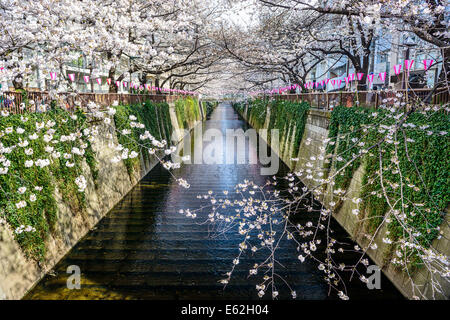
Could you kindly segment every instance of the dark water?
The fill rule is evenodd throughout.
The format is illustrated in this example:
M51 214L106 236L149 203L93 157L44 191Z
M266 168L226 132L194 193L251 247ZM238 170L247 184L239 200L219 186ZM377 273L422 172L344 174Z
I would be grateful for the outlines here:
M233 190L235 185L247 179L263 184L267 176L260 176L260 164L235 164L211 165L199 164L185 166L175 171L176 175L185 179L192 185L190 189L180 188L167 171L160 166L155 167L118 205L99 222L95 230L90 232L55 266L54 271L43 278L27 295L24 299L258 299L255 285L262 282L260 274L257 278L248 278L248 269L257 261L249 254L241 258L233 277L225 290L218 280L225 278L224 274L230 270L232 261L239 252L238 247L243 238L234 231L219 237L213 237L208 226L198 224L199 220L193 220L178 213L178 209L197 208L200 202L195 196L212 191ZM282 241L277 258L285 268L278 268L278 272L296 290L298 299L336 299L336 293L329 294L329 289L316 265L310 262L300 263L297 257L296 245L291 241ZM370 290L358 279L347 283L348 294L353 299L400 299L401 295L383 275L381 282L382 290ZM241 128L246 129L247 125L230 106L220 105L203 125L203 129L214 128L221 130ZM69 275L65 272L70 264L81 268L81 289L69 290L65 284ZM348 235L334 222L334 238L349 242ZM288 298L290 290L280 283L279 288L280 298ZM279 177L283 176L289 170L280 162ZM343 262L353 262L359 257L346 255ZM303 218L300 212L298 220L305 222L310 220L311 216ZM249 152L257 152L257 147L252 145ZM270 292L264 297L270 299ZM197 140L192 143L202 143Z

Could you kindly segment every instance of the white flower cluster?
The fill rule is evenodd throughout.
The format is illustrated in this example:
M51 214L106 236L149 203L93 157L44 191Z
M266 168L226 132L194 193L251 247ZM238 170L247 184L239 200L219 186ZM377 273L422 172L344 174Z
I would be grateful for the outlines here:
M181 165L180 163L176 163L169 161L165 161L161 160L161 163L166 170L168 170L177 169L181 167Z
M50 165L50 160L48 159L38 159L35 161L35 165L41 168L42 168L46 167Z
M20 234L26 232L35 232L36 230L35 228L29 225L27 226L21 225L21 226L16 228L14 231L16 234Z
M82 175L79 175L75 180L76 185L78 186L78 191L80 192L84 192L87 187L87 182L86 178Z
M23 201L20 201L17 203L15 205L17 209L21 209L27 206L27 205L26 201L22 200Z

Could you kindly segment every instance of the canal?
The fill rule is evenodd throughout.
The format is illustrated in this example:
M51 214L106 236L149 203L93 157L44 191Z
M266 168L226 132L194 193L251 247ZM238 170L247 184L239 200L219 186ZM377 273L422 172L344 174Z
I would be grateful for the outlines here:
M233 230L216 237L207 224L199 224L200 220L189 218L179 213L179 209L196 209L199 205L198 194L205 194L210 190L217 192L232 189L246 178L262 185L268 177L260 175L261 164L189 164L176 170L175 174L189 182L191 186L188 190L180 187L175 180L161 165L157 166L113 209L26 295L26 299L259 299L255 287L261 281L261 276L248 278L250 267L256 262L251 253L242 257L226 290L218 281L231 269L233 260L239 253L238 246L243 237ZM329 289L315 263L306 261L302 263L297 259L298 253L296 243L287 240L280 243L278 261L285 267L278 271L297 292L297 299L336 299L336 292L329 293ZM357 277L346 284L350 299L402 299L401 295L386 277L382 276L380 290L370 290ZM247 124L228 104L220 104L203 124L203 130L214 128L224 131L228 129L247 129ZM69 265L79 266L81 273L81 289L67 289L66 282L69 276L66 271ZM344 230L333 221L334 239L351 242ZM279 284L280 298L290 298L290 289ZM346 254L345 262L356 262L360 255ZM290 170L281 162L278 177L282 177ZM296 218L303 223L312 217L299 213ZM204 142L200 139L192 139L193 144L220 143L216 141ZM251 145L248 153L257 152L258 145ZM271 298L269 291L264 298Z

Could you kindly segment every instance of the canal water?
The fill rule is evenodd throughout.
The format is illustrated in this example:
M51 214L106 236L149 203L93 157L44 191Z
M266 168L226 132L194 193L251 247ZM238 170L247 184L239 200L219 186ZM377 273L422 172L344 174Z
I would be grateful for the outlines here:
M180 187L175 180L161 165L157 166L113 209L99 222L95 229L91 231L26 295L26 299L259 299L255 287L261 280L261 275L248 277L250 267L257 261L250 253L241 258L226 289L218 282L231 269L233 260L239 253L238 246L243 237L234 230L216 237L207 224L198 224L203 219L192 219L180 214L179 209L196 209L201 204L196 195L232 189L246 178L262 185L268 177L260 175L261 164L192 164L183 166L175 171L176 175L187 180L191 186L188 190ZM298 253L296 243L287 240L280 243L278 261L284 266L276 269L297 292L297 299L336 299L336 292L329 293L329 289L315 263L306 261L302 263L297 259ZM401 295L383 275L380 290L370 290L357 277L346 284L350 299L402 299ZM207 121L201 124L204 130L215 127L225 133L226 129L247 129L247 125L229 104L221 104L213 112ZM80 266L81 274L81 289L67 289L67 268L72 265ZM334 239L351 242L346 232L333 221ZM290 290L280 283L278 290L282 299L290 297ZM299 213L296 218L301 223L311 220L313 213ZM348 254L342 260L347 263L355 263L359 256ZM277 175L282 178L289 169L280 161L280 169ZM197 138L192 141L193 145L219 143L216 139L206 143ZM250 144L248 154L257 153L257 145ZM271 299L269 291L264 298Z

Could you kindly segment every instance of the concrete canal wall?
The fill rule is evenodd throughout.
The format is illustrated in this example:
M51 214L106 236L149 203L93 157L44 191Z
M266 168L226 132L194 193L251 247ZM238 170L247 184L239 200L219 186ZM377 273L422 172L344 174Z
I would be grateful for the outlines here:
M158 162L155 157L145 158L140 154L140 167L130 175L123 161L112 164L111 160L116 154L105 137L108 133L112 133L116 146L118 139L114 129L103 124L99 124L99 137L91 144L96 156L98 173L95 183L89 166L84 162L83 166L83 175L87 178L88 185L85 191L86 201L86 209L82 212L74 212L63 200L58 188L54 196L57 203L57 221L54 232L45 240L46 252L44 261L38 262L33 259L27 258L14 237L13 230L0 224L0 299L20 299L49 271L53 268L56 263L120 201ZM169 103L170 120L174 131L178 133L176 138L179 144L183 139L183 131L178 121L174 103ZM183 130L190 130L206 118L205 110L200 104L196 104L197 119L189 121L184 126ZM162 116L159 121L165 121Z
M312 156L317 158L320 154L319 147L323 145L323 141L328 138L328 131L331 112L309 109L307 115L305 129L300 144L299 151L296 157L291 156L294 149L294 135L295 129L292 119L287 136L280 136L279 146L272 146L277 152L280 158L293 170L303 169L308 161L314 164L313 170L326 171L323 161L310 161ZM378 249L366 251L370 257L381 269L405 297L409 298L413 297L411 282L407 274L394 267L389 261L389 246L381 240L386 230L380 230L375 240ZM350 200L345 200L334 215L335 219L342 225L352 238L363 248L367 248L369 235L364 232L361 220L364 216L351 214L357 205ZM450 223L449 215L446 215L445 221L441 224L442 238L434 240L432 247L445 256L450 256ZM433 299L433 294L430 284L430 274L422 269L411 273L411 277L428 299ZM362 187L362 179L365 173L363 164L354 174L350 183L348 199L359 198ZM270 107L268 107L266 118L263 126L250 117L247 106L240 115L256 130L268 129L270 117ZM450 299L450 285L447 279L439 279L441 284L444 294L434 293L434 299ZM325 196L318 199L327 207L332 199L331 186L328 184ZM302 182L308 187L312 186L314 182L303 177ZM296 162L291 161L292 158L299 158ZM333 168L328 175L333 175Z

